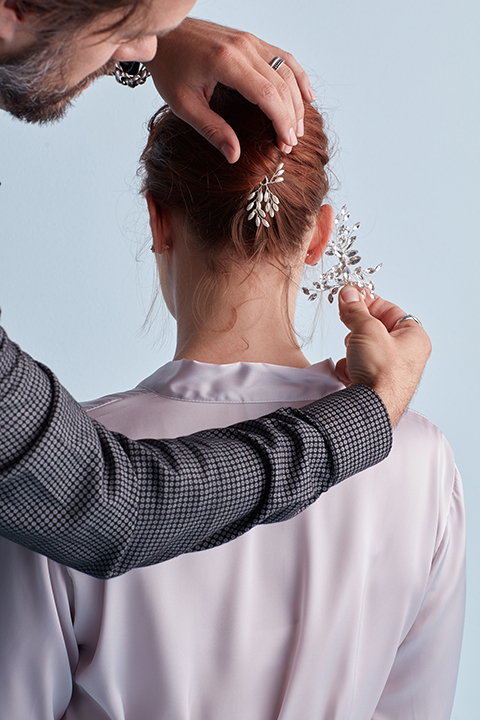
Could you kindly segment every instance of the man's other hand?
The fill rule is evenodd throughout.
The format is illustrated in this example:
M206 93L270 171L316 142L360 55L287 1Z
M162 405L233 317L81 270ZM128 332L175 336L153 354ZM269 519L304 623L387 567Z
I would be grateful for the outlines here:
M339 310L341 319L350 331L345 340L346 348L346 357L339 360L336 366L336 374L345 385L363 384L373 388L382 399L389 413L392 425L396 423L409 403L421 378L426 363L431 353L431 344L427 333L416 321L411 319L398 323L405 316L405 312L397 306L379 297L374 300L369 296L364 300L355 287L351 286L342 289L339 295Z
M292 55L247 33L192 18L187 18L167 36L158 38L157 56L148 65L158 91L176 115L186 121L224 154L228 161L232 163L238 160L241 151L238 139L232 128L209 107L209 101L218 82L235 89L251 102L258 105L272 121L277 134L277 142L280 149L287 153L297 142L297 137L303 136L303 101L312 102L315 97L306 74ZM269 64L276 55L286 60L276 72Z

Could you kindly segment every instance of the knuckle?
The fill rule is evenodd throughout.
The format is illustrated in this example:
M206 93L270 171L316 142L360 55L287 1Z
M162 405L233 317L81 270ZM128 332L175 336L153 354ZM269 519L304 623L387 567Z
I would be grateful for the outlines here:
M281 73L281 78L285 81L290 81L296 78L291 68L285 63L286 64L282 65L280 69L282 74Z
M222 63L232 63L239 54L247 54L251 48L252 44L251 35L245 32L240 31L228 39L219 43L212 48L213 57L218 61Z
M220 130L216 125L207 124L200 129L200 133L204 136L207 141L216 146L217 144L216 140L220 135Z
M260 95L263 99L268 100L275 99L278 95L278 91L275 85L271 81L267 81L263 83L260 89Z
M226 42L222 42L213 46L211 50L211 55L214 65L218 66L219 64L228 66L235 62L235 51L231 44Z
M293 63L291 62L295 63L296 61L293 55L287 51L282 51L281 57L284 59L286 64Z
M276 90L282 99L289 98L291 97L291 93L290 88L288 84L283 77L282 79L281 77L281 81L276 89Z
M253 40L254 36L250 33L243 31L239 31L232 37L232 43L235 48L242 50L249 50L253 44Z

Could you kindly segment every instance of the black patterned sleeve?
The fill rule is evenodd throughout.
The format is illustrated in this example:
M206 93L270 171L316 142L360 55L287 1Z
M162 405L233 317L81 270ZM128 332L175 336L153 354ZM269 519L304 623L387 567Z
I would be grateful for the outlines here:
M134 441L108 430L87 416L50 371L21 351L0 327L0 535L89 574L104 578L118 575L136 567L157 563L187 552L205 549L232 540L257 524L283 521L304 509L332 485L386 458L391 448L391 427L386 409L374 391L361 385L334 394L301 409L282 409L260 419L173 440Z

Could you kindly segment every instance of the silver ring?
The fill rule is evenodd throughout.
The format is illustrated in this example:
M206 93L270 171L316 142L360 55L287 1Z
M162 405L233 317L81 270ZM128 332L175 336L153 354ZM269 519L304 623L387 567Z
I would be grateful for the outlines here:
M281 66L281 65L285 63L285 60L279 56L275 56L271 61L269 64L272 68L273 70L277 72Z
M420 320L416 317L410 314L405 314L401 319L397 320L394 326L394 327L399 324L407 320L412 320L414 321L422 327L424 327L423 326Z

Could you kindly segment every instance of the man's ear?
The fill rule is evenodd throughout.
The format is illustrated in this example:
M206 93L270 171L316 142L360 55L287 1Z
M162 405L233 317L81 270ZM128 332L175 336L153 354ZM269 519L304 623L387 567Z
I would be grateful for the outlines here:
M150 219L150 224L153 240L152 250L157 254L161 254L166 250L172 247L173 239L171 215L170 211L167 209L160 210L157 205L150 192L146 192L146 198Z
M0 56L17 52L24 50L35 41L35 37L28 20L21 12L18 3L14 0L0 0Z
M316 265L322 257L332 233L334 225L334 213L333 208L327 204L320 207L313 233L309 243L305 259L305 263L309 265Z

